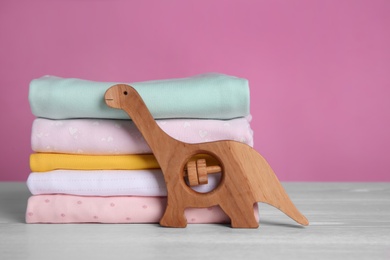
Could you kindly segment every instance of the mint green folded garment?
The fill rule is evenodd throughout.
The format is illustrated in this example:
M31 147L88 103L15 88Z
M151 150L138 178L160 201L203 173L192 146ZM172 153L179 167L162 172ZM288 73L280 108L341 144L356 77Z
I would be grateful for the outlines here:
M203 74L187 78L160 80L144 82L130 83L139 93L148 107L154 118L195 118L228 119L249 115L249 89L248 80L221 74ZM54 119L85 118L129 119L127 115L121 110L110 108L104 102L105 91L111 86L118 83L102 82L96 82L78 79L49 76L45 76L34 80L30 83L29 100L32 112L35 116Z

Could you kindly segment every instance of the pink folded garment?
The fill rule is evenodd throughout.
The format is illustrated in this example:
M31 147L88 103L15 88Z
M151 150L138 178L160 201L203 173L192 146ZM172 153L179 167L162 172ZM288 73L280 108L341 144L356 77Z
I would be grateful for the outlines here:
M31 196L28 201L26 213L26 223L158 223L164 212L166 205L166 197L87 197L67 195L39 195L37 196ZM207 208L190 208L186 209L185 213L188 223L229 223L230 220L226 214L218 206ZM258 210L258 206L256 202L254 205L254 214L257 220L259 219Z
M88 196L166 196L167 192L165 183L161 169L146 169L144 170L56 170L47 172L31 173L28 178L27 183L28 188L33 195L46 194L66 194ZM191 187L196 191L203 193L208 192L216 188L220 180L220 174L210 174L208 177L208 184Z
M132 121L128 120L81 119L55 120L38 118L33 121L31 142L33 151L38 152L49 152L77 154L75 153L96 155L123 154L138 154L151 153L151 150L138 130ZM168 134L181 141L192 143L196 143L221 140L234 140L253 146L253 132L250 126L251 116L227 120L176 119L162 120L157 120L158 125Z

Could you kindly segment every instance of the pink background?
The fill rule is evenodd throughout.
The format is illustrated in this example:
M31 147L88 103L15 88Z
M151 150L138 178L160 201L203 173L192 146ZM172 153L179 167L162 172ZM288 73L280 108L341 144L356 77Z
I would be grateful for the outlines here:
M219 72L248 78L251 88L251 109L255 134L255 148L267 158L281 180L286 181L390 181L390 49L390 0L322 0L277 1L175 0L166 1L72 0L1 0L0 5L0 102L1 110L0 181L25 181L29 173L30 135L33 118L27 99L30 80L46 74L103 81L125 81L130 82L165 78L184 77L206 72Z

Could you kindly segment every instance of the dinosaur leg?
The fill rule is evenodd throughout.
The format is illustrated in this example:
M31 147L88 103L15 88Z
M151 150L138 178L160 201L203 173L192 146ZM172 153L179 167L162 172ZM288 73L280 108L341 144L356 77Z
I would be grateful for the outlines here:
M180 207L179 205L176 205L168 202L170 201L168 200L167 206L164 214L159 223L160 223L161 226L169 227L184 228L187 226L187 220L184 214L184 207Z
M228 206L220 204L220 205L222 209L229 217L231 221L231 227L234 228L258 228L259 224L254 215L253 204L247 203L246 205L242 206L241 206L239 210L232 210L231 206ZM239 212L239 214L236 213Z

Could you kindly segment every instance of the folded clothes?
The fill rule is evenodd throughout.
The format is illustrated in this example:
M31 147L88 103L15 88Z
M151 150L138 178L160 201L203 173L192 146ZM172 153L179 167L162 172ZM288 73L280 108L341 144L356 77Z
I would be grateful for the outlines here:
M119 155L80 155L72 154L50 153L34 153L30 155L30 168L32 172L46 172L60 169L69 170L129 170L152 169L161 168L153 154L141 154ZM195 159L205 158L207 166L219 165L218 161L212 157L207 155L197 155L192 158Z
M30 173L27 182L28 188L33 195L46 194L67 194L89 196L167 196L167 191L163 175L161 169L148 169L146 170L92 170L88 171L78 170L58 170L40 173ZM208 174L208 184L191 187L196 191L203 193L208 192L217 187L220 182L221 174Z
M46 153L34 153L30 155L30 169L34 172L43 172L61 169L90 170L128 170L151 169L161 168L153 154L131 155L74 155L68 154Z
M150 148L132 121L128 120L75 119L61 120L54 120L38 118L33 121L31 140L32 150L38 152L43 152L95 154L131 154L152 153ZM178 140L189 143L196 143L221 140L234 140L253 146L253 132L250 126L251 116L228 120L213 120L181 119L157 120L158 125L169 135Z
M28 201L26 213L26 223L158 223L164 213L166 206L166 197L88 197L65 195L39 195L37 196L31 196ZM231 221L218 205L208 208L189 208L185 210L185 215L187 219L188 223L228 223ZM254 214L257 220L259 219L258 208L257 202L254 205Z
M249 89L248 80L226 75L209 73L186 78L159 80L143 82L130 83L139 93L148 107L154 118L204 118L227 119L245 116L249 114ZM32 112L35 116L55 119L78 118L103 118L128 119L128 115L124 111L110 108L104 103L104 96L106 89L118 83L108 82L99 82L70 78L62 78L51 76L45 76L31 81L29 93L29 100Z

